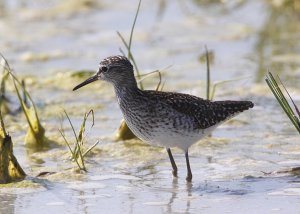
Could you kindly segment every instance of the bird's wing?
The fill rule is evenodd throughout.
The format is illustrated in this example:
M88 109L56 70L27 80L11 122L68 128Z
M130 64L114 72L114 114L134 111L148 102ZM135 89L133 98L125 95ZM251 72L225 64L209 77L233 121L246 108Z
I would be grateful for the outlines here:
M195 123L195 128L200 129L205 129L212 126L217 124L230 118L238 113L253 107L253 103L249 101L211 101L207 100L194 96L186 94L168 92L148 91L146 92L152 94L159 100L161 100L168 105L177 111L188 115L194 119Z

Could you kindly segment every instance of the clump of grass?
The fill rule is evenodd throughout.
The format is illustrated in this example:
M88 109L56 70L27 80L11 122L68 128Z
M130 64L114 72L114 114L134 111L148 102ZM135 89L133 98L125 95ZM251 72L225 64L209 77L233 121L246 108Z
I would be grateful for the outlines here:
M25 144L31 148L34 149L40 150L48 147L51 141L45 136L45 129L41 124L38 114L36 106L28 91L25 88L25 84L18 80L18 79L13 73L9 65L9 64L2 54L1 53L2 59L5 63L4 68L8 73L11 78L12 78L16 93L27 122L29 126L27 133L25 137ZM23 93L23 99L20 92L20 91L20 89Z
M75 139L75 143L73 143L73 147L72 149L72 144L67 140L65 135L63 129L59 129L59 131L65 142L68 147L71 154L71 160L75 161L77 165L79 170L86 171L87 171L85 164L85 158L88 153L100 142L98 141L93 145L87 149L84 148L86 126L86 122L90 115L91 115L92 119L92 122L91 129L94 125L94 114L93 110L91 110L87 113L84 116L83 121L80 127L78 134L76 134L76 132L67 112L64 109L64 112L72 129Z
M273 94L277 100L281 107L289 118L292 123L299 133L300 133L300 113L298 108L293 100L290 95L286 88L280 79L278 75L277 77L279 82L280 83L287 94L292 104L292 106L291 105L286 98L287 97L283 94L282 90L277 82L271 72L268 72L268 73L265 80L267 83Z
M25 116L27 122L29 126L27 133L25 137L25 143L31 147L38 148L42 148L50 146L48 145L49 141L47 137L45 135L45 129L41 124L37 111L36 107L32 99L29 94L23 86L15 79L13 81L16 92L23 112ZM21 96L19 91L19 87L24 93L30 102L32 106L27 106L25 100ZM16 85L19 84L19 86Z
M19 181L25 178L26 174L21 167L13 153L13 145L11 137L8 135L5 129L4 123L1 112L0 113L0 121L1 125L0 130L0 184L4 184L12 182Z
M271 72L269 72L266 76L265 80L269 87L279 104L290 120L300 135L300 112L294 101L290 95L290 94L281 80L277 74L277 80L276 80ZM289 173L295 176L299 176L300 172L300 167L293 167L291 168L274 172L263 173L267 175L268 175L284 173ZM287 99L283 92L283 90L285 91L290 100L290 103ZM282 87L281 89L280 87L280 83Z

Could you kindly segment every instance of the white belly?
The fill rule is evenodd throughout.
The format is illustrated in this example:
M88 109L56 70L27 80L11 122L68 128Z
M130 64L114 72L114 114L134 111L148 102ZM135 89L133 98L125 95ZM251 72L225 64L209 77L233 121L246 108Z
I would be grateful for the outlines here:
M191 132L189 132L181 130L174 130L174 128L170 126L159 127L155 128L148 134L146 134L147 131L142 132L144 131L131 124L130 121L126 121L128 126L135 135L146 143L155 146L159 146L168 148L172 147L176 147L181 149L185 151L192 145L212 132L216 127L217 126L213 126L207 129L203 130L195 130Z

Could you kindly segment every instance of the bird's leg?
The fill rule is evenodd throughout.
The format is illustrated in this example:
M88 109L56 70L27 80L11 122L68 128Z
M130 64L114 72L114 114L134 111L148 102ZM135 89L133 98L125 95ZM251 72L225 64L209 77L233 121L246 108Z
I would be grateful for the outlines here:
M187 168L187 175L186 180L187 182L191 182L192 180L192 172L191 171L189 159L188 150L186 150L185 153L186 162Z
M173 168L172 173L174 177L177 177L177 167L172 154L170 148L167 148L167 150L170 160L172 167Z

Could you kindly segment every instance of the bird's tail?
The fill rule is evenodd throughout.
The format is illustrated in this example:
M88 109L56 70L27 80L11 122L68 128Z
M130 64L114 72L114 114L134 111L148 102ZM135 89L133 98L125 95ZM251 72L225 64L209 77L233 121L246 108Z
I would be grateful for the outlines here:
M250 101L231 101L227 100L229 101L215 101L215 103L217 103L225 109L226 109L226 113L227 111L229 115L234 114L240 113L251 108L253 108L254 104Z

